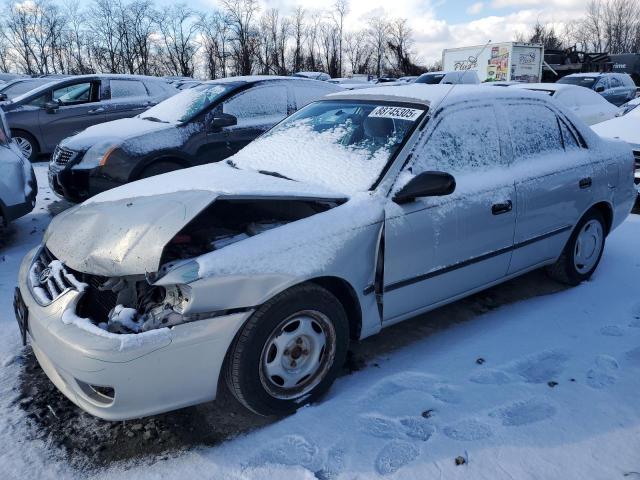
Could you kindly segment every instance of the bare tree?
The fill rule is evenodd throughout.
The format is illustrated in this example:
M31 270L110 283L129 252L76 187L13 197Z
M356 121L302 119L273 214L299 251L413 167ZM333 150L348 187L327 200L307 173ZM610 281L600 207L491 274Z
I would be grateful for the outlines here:
M229 26L236 64L235 70L238 74L245 75L251 74L252 70L252 63L255 46L255 18L260 9L257 0L221 0L229 22Z
M195 11L189 8L184 4L180 4L166 8L162 13L160 21L160 30L162 34L164 46L164 51L171 67L170 72L173 74L189 77L193 75L195 55L198 48L196 41L196 37L198 32L198 19Z
M294 11L291 21L291 30L294 41L293 60L292 70L294 73L303 69L304 59L303 49L305 37L305 11L302 7L298 6Z
M348 0L336 0L333 6L332 16L337 29L338 39L338 47L337 64L338 76L343 76L343 46L344 24L344 20L349 10L349 5Z
M381 16L370 17L368 24L368 34L373 53L373 59L375 67L375 75L378 77L382 76L385 57L387 50L387 45L389 30L389 22L385 17Z

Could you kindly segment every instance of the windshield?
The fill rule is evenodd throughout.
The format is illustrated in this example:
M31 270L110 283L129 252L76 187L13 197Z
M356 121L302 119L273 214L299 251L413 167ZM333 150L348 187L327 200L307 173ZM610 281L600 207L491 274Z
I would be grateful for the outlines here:
M6 94L8 99L12 99L18 96L28 92L37 87L45 84L50 82L50 80L44 79L36 79L32 80L21 81L6 86L0 90L1 92Z
M416 79L414 83L434 84L438 84L441 82L445 75L443 74L424 74L422 75Z
M241 169L246 169L299 181L321 185L333 190L349 193L370 189L408 136L426 108L414 108L406 105L383 103L385 104L342 100L344 101L322 101L311 104L286 119L264 135L250 144L229 160L229 164Z
M597 77L576 76L578 77L567 76L560 79L556 83L576 85L585 87L592 88L598 79Z
M139 117L141 118L170 123L183 123L188 121L218 100L222 96L236 87L236 84L205 84L189 89L184 90L151 108Z

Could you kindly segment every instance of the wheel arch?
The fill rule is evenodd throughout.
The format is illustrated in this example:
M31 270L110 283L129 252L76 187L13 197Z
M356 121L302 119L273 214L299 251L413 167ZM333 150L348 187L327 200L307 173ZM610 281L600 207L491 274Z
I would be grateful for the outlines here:
M341 278L334 276L325 276L323 277L318 277L307 280L308 283L313 283L329 291L339 300L346 312L349 323L350 340L355 341L359 340L362 328L362 311L359 299L353 286L347 281Z
M610 203L605 201L601 201L593 205L583 214L581 218L585 215L592 211L598 211L603 217L605 221L605 227L606 229L605 236L609 234L611 230L613 223L613 217L614 213L613 208Z
M178 155L170 154L165 155L157 156L143 162L140 162L130 175L130 181L139 180L144 171L151 166L156 163L162 162L173 163L179 165L183 168L187 168L193 166L192 162Z

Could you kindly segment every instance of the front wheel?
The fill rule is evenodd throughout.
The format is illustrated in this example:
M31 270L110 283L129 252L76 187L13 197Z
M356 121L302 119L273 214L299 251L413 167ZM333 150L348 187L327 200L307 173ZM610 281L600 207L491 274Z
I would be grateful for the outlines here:
M39 150L37 142L33 136L26 132L16 131L12 133L12 138L16 144L23 156L27 159L32 162L36 160L39 153Z
M592 210L582 218L574 230L560 258L552 265L547 268L548 275L562 283L574 286L590 278L599 264L604 249L606 234L606 228L604 218L598 210Z
M285 291L260 307L252 316L242 330L232 346L227 359L226 380L231 391L237 399L252 411L261 415L280 415L290 413L305 404L314 401L328 389L337 377L345 360L348 347L349 331L348 321L343 307L336 297L325 289L313 284L303 284Z

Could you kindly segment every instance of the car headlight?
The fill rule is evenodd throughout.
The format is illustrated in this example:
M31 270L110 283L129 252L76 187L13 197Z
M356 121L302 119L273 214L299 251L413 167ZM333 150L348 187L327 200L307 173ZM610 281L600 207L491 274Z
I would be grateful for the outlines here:
M80 163L84 166L91 167L104 166L113 151L121 145L117 142L112 140L98 142L90 148L85 154Z

